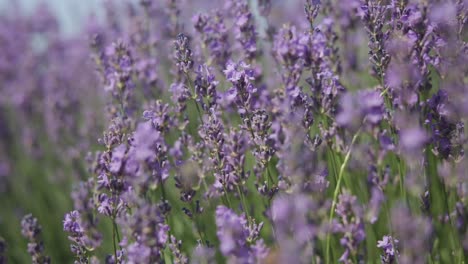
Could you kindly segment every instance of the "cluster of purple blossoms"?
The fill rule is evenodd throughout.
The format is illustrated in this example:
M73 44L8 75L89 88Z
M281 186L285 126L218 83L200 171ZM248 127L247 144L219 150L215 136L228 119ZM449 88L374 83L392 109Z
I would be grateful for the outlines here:
M229 43L229 37L228 30L226 26L221 11L213 11L212 13L206 14L199 14L193 18L195 28L201 35L204 47L208 50L209 56L208 65L211 61L217 64L219 67L224 68L231 54Z
M340 261L347 263L354 259L359 259L358 250L360 243L364 241L366 234L365 235L363 216L363 211L361 207L357 202L357 198L345 191L344 193L339 196L335 211L339 219L333 223L333 232L342 233L343 237L340 239L340 243L343 247L346 250L340 258Z
M397 246L399 241L395 239L394 239L390 236L383 236L382 240L378 241L377 247L382 249L383 251L383 255L381 255L381 262L387 264L394 263L398 256L399 255Z
M239 50L243 53L243 58L248 62L252 62L256 58L259 51L257 47L257 34L254 21L254 16L250 10L248 1L244 0L238 1L233 1L231 0L226 2L226 9L230 10L231 14L234 18L234 23L233 28L235 39L239 42L240 46Z
M46 264L51 262L50 258L46 255L44 251L44 244L41 239L41 235L42 229L38 222L37 218L34 217L30 214L24 216L21 221L21 225L22 229L21 232L24 237L28 239L27 251L31 256L33 264Z
M259 238L263 223L258 224L246 219L245 215L238 216L234 211L224 206L218 206L216 210L216 216L217 234L220 241L220 252L229 259L229 261L245 263L258 263L267 256L268 251L264 244L263 239Z

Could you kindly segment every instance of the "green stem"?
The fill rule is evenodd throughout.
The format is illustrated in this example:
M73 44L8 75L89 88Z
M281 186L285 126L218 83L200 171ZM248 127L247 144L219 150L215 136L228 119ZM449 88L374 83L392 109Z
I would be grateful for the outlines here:
M239 185L236 185L236 188L238 193L240 197L241 202L247 217L249 224L251 220L251 219L249 215L248 209L245 201L245 197L243 195L243 193L242 193L240 188Z
M334 175L335 180L336 182L338 178L337 165L334 153L331 147L332 146L328 146L329 148L329 152L331 157L332 163L332 167Z
M203 120L201 111L197 101L196 100L195 88L191 79L188 73L185 73L185 75L189 84L192 94L192 98L195 104L197 111L201 124L203 124Z
M332 204L330 212L329 220L329 224L331 225L334 215L335 208L337 203L338 194L340 193L341 187L341 183L343 180L344 171L350 158L353 146L357 139L360 133L361 129L359 129L355 134L353 137L347 153L346 154L345 158L340 168L337 182L335 187ZM331 236L329 231L327 235L326 246L326 256L330 261L330 244Z
M115 221L112 217L113 229L112 229L113 245L114 255L115 263L117 263L117 255L116 238L116 232L115 225Z
M223 185L223 188L225 193L225 197L228 204L229 208L232 208L232 205L230 201L226 187Z

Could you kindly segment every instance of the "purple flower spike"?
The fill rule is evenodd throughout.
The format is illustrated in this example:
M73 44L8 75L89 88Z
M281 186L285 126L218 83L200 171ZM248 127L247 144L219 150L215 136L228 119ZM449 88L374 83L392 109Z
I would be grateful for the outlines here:
M381 255L381 259L382 263L387 264L389 264L394 263L395 259L397 259L399 255L397 247L399 241L395 239L394 239L390 236L383 236L382 240L377 241L377 247L383 249L384 253L385 254Z
M216 216L217 234L220 241L220 249L222 254L233 261L245 263L256 263L266 257L267 251L263 244L263 240L259 238L259 230L252 232L254 229L250 228L244 215L239 216L235 214L235 212L224 206L218 206L216 210ZM256 241L255 245L250 243Z

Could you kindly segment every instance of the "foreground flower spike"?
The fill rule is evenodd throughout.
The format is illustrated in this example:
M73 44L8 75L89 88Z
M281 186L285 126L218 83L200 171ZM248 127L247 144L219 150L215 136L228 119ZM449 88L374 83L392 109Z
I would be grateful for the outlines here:
M200 14L196 15L193 19L195 29L202 35L201 38L204 44L208 50L210 55L209 62L214 61L219 67L224 68L231 54L228 31L226 26L221 11L216 10L208 14Z
M340 243L345 250L339 261L347 263L354 259L359 259L359 246L366 236L364 228L363 215L363 210L357 201L357 197L350 194L346 189L342 194L340 194L338 203L336 207L336 214L339 218L333 224L333 231L344 235L340 240Z
M177 66L180 72L186 74L193 68L193 64L194 64L192 56L193 56L192 50L190 49L189 40L188 36L187 36L182 33L180 33L174 42L174 48L175 52L174 57Z
M22 228L21 232L24 237L28 239L27 251L31 255L33 264L46 264L51 262L50 258L45 254L44 249L44 244L41 239L41 235L42 229L38 222L38 220L31 215L33 214L29 214L24 216L21 222L21 226Z
M229 0L227 3L227 7L232 13L234 17L234 31L236 40L238 41L241 47L241 51L244 55L244 59L250 63L255 59L258 54L257 45L257 35L254 23L254 17L249 8L248 1L244 0L235 1Z
M307 19L309 22L312 27L314 22L318 14L321 3L321 0L306 0L305 3L305 7L304 7Z
M392 209L392 225L395 231L395 235L398 237L401 256L399 260L403 263L426 263L427 259L430 255L431 247L431 239L434 229L428 217L411 215L411 212L405 207L399 206Z
M120 244L124 250L127 263L157 263L162 261L163 251L169 239L168 234L169 230L169 226L166 225L164 215L159 206L147 203L137 198L132 198L128 200L135 200L133 204L129 205L134 209L131 213L127 213L119 218L119 223L123 228L123 238Z
M68 233L68 238L72 243L70 247L72 252L76 258L75 263L89 263L91 258L90 253L94 250L97 245L95 240L90 238L87 234L87 230L85 230L81 214L77 211L73 211L66 214L63 223L63 230Z
M387 264L395 263L395 262L398 258L399 255L397 246L399 241L395 239L394 239L390 236L383 236L382 240L377 241L377 247L382 249L384 253L385 254L381 255L381 259L382 263Z
M187 258L181 251L181 249L182 241L178 240L173 236L171 234L170 240L169 247L173 254L175 259L174 258L174 263L177 264L184 264L188 263L188 259Z
M304 194L296 194L292 195L280 195L274 199L271 209L271 217L274 225L276 238L278 245L280 263L305 263L313 257L314 251L314 242L319 233L319 227L316 221L319 217L311 215L319 213L319 208L310 197Z
M224 206L218 206L216 210L216 216L217 234L220 241L220 247L221 253L231 261L245 263L257 263L266 257L268 252L263 243L263 239L259 238L259 234L262 224L258 228L248 223L244 215L239 216L232 210Z

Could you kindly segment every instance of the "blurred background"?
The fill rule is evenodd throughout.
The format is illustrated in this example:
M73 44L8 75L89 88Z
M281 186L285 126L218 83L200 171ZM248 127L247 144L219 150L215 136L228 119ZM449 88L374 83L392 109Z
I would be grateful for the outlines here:
M63 215L74 207L70 195L73 184L89 176L84 158L100 136L102 118L99 112L103 105L93 63L90 58L89 37L82 33L88 24L88 19L92 13L97 17L102 17L102 1L88 0L73 1L65 0L0 0L0 236L6 240L8 263L30 263L31 259L27 252L26 239L21 236L21 219L25 214L32 213L42 225L42 234L47 252L55 263L73 263L67 236L62 230Z
M0 0L0 13L11 12L11 7L17 6L26 14L32 14L37 6L41 4L47 4L50 8L51 12L56 15L59 22L60 28L64 33L69 35L77 32L80 28L81 23L87 19L90 13L94 13L101 17L103 12L102 7L103 0L82 0L78 1L72 0Z

